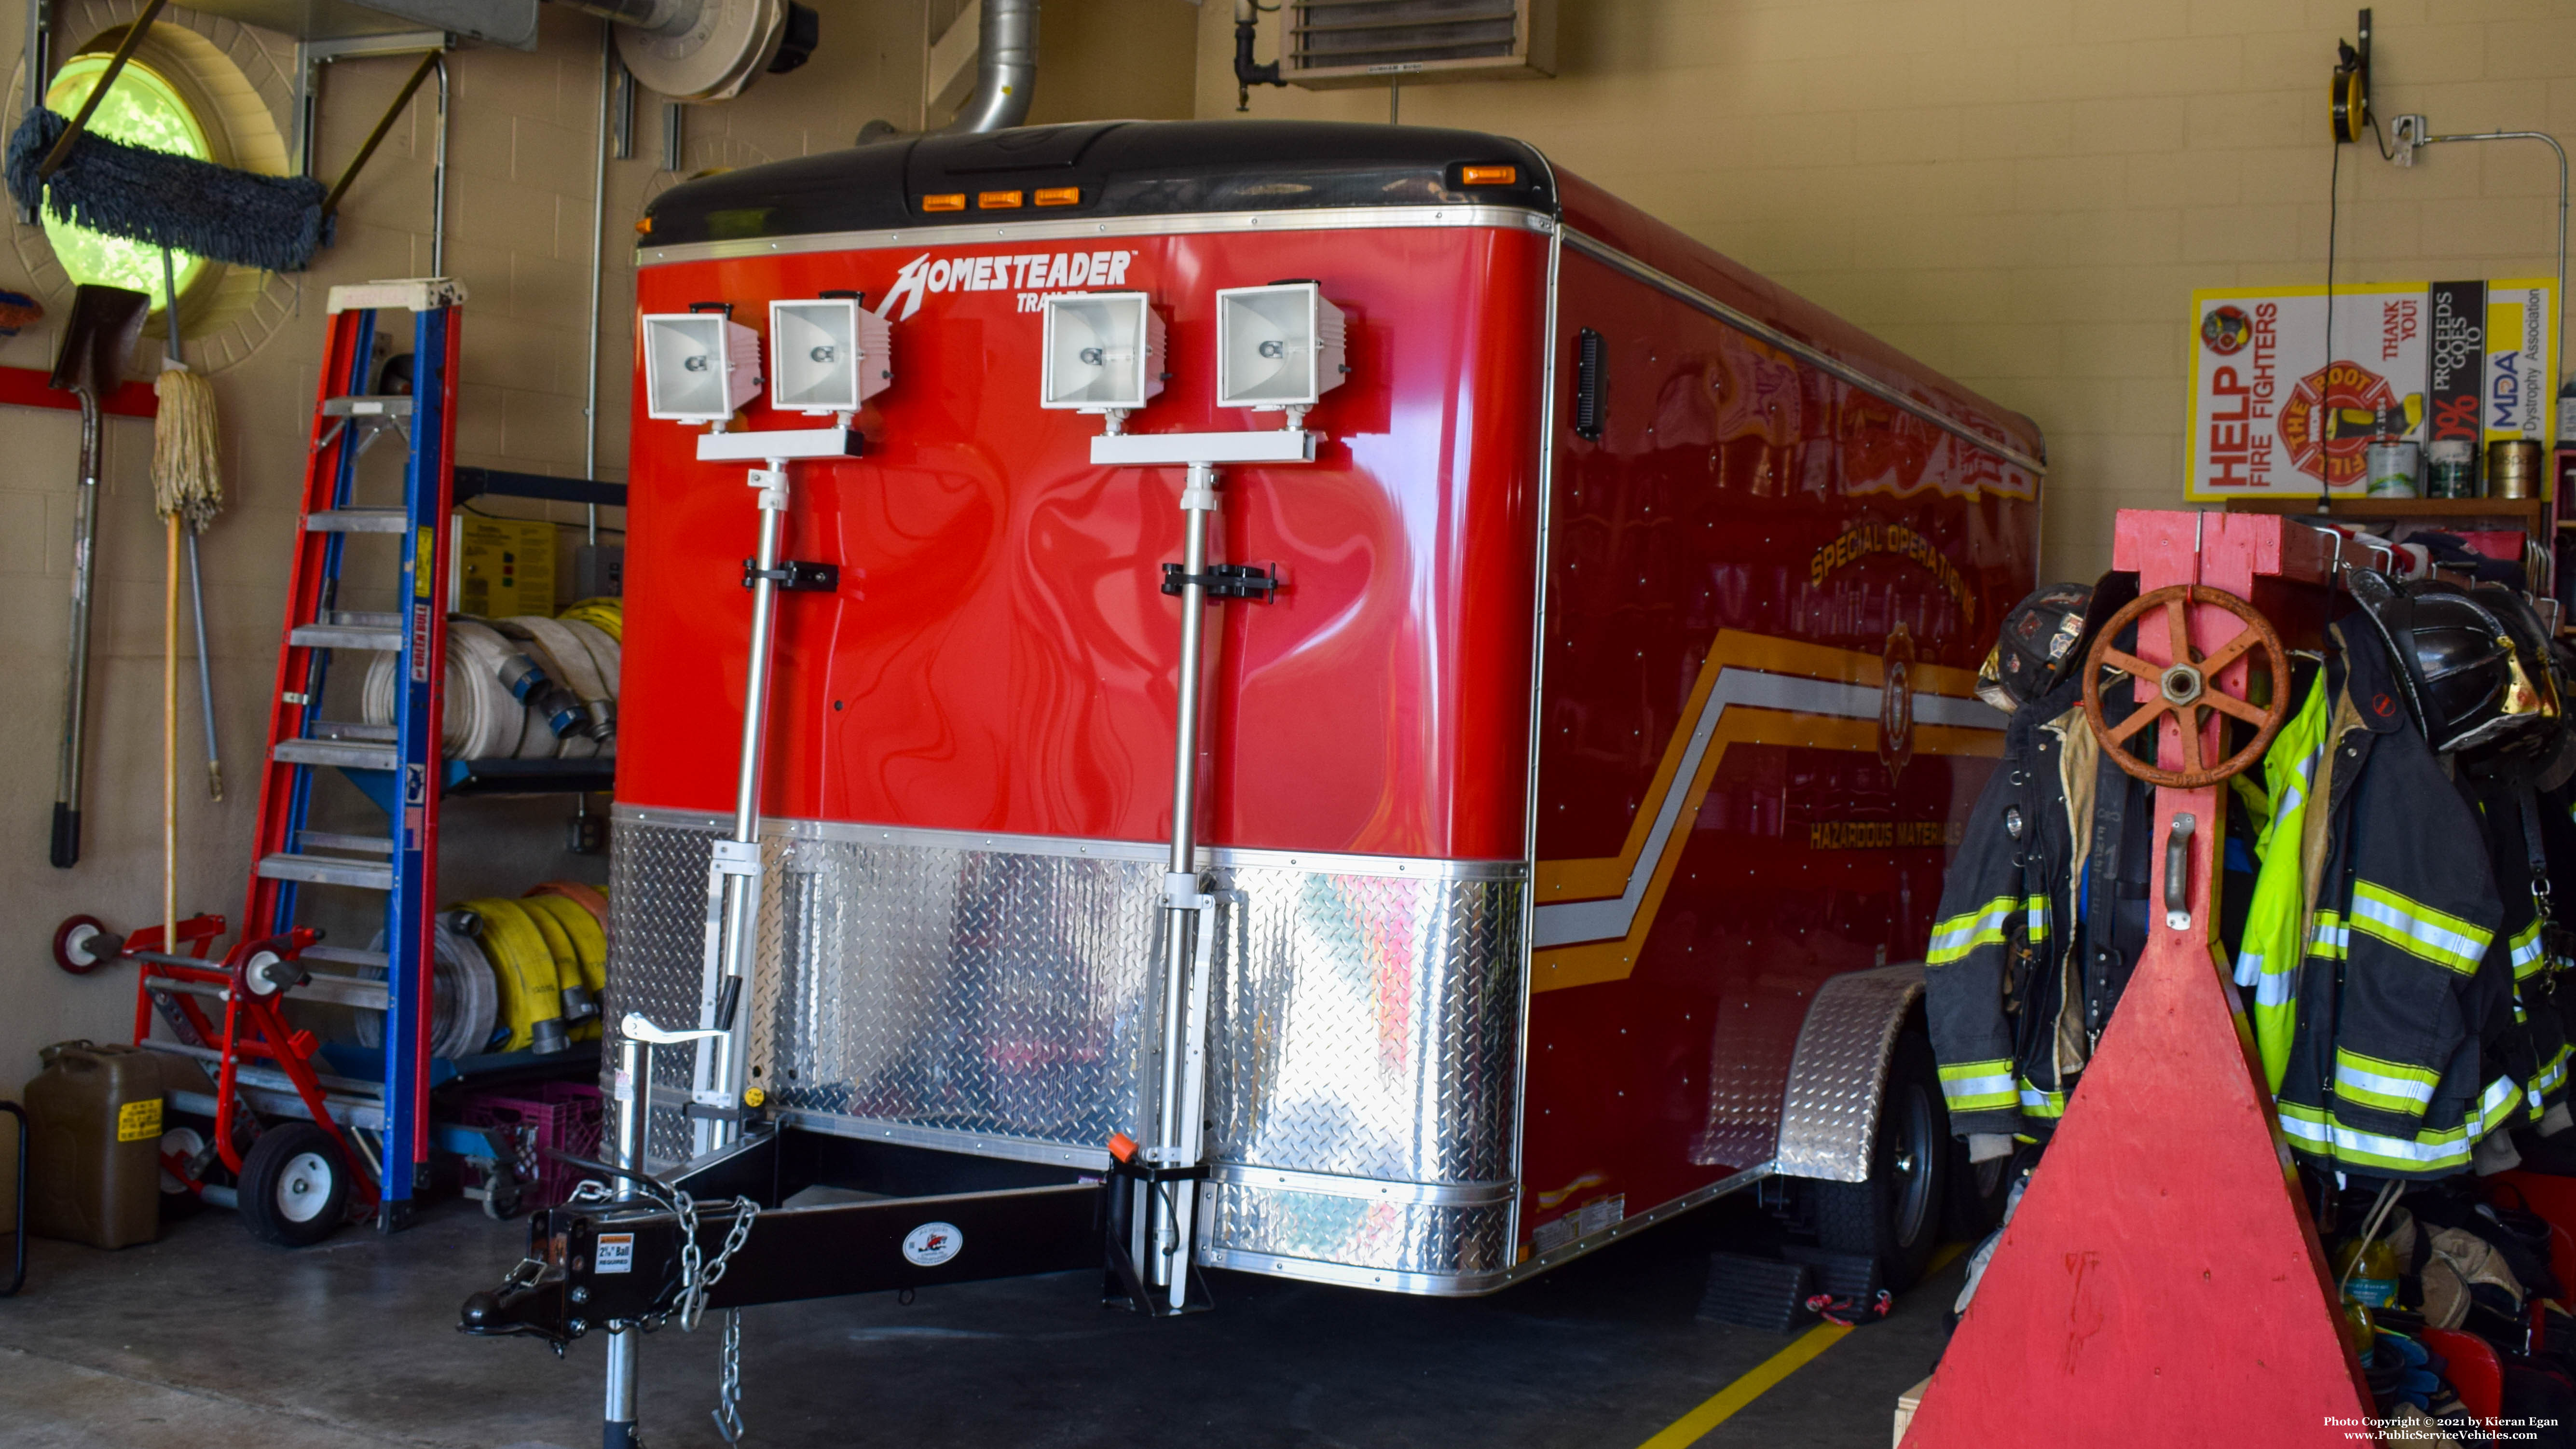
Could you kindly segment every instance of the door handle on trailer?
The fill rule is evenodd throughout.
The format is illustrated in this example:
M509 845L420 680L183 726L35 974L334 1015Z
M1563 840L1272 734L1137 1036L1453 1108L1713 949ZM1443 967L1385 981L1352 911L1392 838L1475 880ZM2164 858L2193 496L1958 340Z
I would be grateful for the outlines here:
M2183 813L2176 816L2169 831L2166 854L2164 887L2165 923L2172 930L2188 930L2193 922L2188 907L2188 875L2190 856L2190 840L2196 825L2194 815Z

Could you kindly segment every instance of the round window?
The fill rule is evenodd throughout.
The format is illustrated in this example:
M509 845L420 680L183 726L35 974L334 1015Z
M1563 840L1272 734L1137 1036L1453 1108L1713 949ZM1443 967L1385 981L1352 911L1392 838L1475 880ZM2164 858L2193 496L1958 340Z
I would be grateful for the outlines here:
M207 127L170 80L139 58L128 62L88 123L90 133L131 145L202 160L214 160ZM151 294L156 309L165 304L163 259L159 248L85 229L46 211L42 215L42 225L58 259L73 281L119 287ZM67 117L77 113L107 68L109 56L93 53L74 56L57 72L45 95L46 108ZM182 296L207 263L201 257L174 251L169 258Z

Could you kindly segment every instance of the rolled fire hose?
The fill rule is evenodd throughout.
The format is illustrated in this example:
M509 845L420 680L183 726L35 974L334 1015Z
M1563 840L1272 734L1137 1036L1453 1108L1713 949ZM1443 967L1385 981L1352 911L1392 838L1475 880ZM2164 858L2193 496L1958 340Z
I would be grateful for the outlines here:
M495 1031L500 998L492 964L474 940L452 928L444 912L434 928L436 954L432 983L431 1056L452 1059L479 1054L486 1049ZM353 1032L361 1045L373 1047L381 1045L383 1018L377 1012L357 1012ZM385 949L381 930L370 944L372 951ZM371 979L384 979L382 967L362 972Z
M587 623L605 633L611 640L622 644L622 601L615 597L600 597L581 600L561 611L558 617L565 620Z
M566 1017L580 1022L570 1033L577 1040L593 1040L601 1036L601 1009L599 1003L606 986L605 935L601 922L577 903L560 895L531 894L520 903L548 936L550 946L560 938L562 951L568 952L573 965L560 992Z
M436 928L438 958L433 980L432 1056L454 1059L493 1050L518 1050L537 1043L597 1039L600 1034L597 1001L606 988L605 895L596 887L572 880L541 883L522 899L491 898L459 902L441 913ZM381 1045L381 1016L368 1012L357 1017L354 1034L361 1045ZM370 949L383 950L383 934L378 932ZM509 1030L496 1045L495 1034L505 1021ZM363 974L382 980L381 968Z
M574 950L568 939L552 942L524 902L505 898L480 898L458 903L481 919L480 937L500 988L502 1017L510 1033L500 1050L515 1051L532 1047L542 1054L561 1050L569 1044L570 1030L563 1017L568 984L588 995ZM562 926L549 918L558 938L563 936ZM596 1016L596 1003L588 1002L589 1015Z
M614 706L621 651L616 640L588 619L565 621L525 616L496 622L459 617L450 622L442 750L448 758L581 758L606 753L613 739ZM365 682L363 705L367 722L382 725L393 723L397 655L383 652L372 661Z

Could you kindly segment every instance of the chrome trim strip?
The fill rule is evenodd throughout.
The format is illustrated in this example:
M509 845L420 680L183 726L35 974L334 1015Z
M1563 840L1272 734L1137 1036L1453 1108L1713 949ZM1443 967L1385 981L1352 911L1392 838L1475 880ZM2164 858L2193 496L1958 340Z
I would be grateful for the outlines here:
M1297 1192L1374 1201L1456 1207L1486 1206L1516 1199L1519 1189L1516 1181L1453 1183L1404 1182L1222 1163L1213 1165L1210 1175L1217 1182L1250 1188Z
M1243 1250L1214 1249L1201 1245L1195 1252L1199 1265L1271 1276L1430 1297L1471 1297L1490 1293L1513 1282L1508 1272L1491 1272L1476 1274L1429 1274L1351 1266Z
M1112 1162L1106 1149L1083 1148L990 1134L957 1132L801 1109L787 1109L773 1114L780 1123L834 1136L881 1141L981 1157L1022 1161L1105 1172Z
M1524 856L1534 864L1538 857L1537 835L1540 816L1540 760L1544 728L1546 653L1557 417L1558 373L1561 344L1560 286L1564 231L1561 227L1550 237L1544 318L1545 356L1541 372L1540 426L1531 649L1532 666L1525 774ZM1519 989L1518 1047L1513 1065L1510 1171L1517 1177L1524 1172L1531 1005L1533 996L1528 943L1535 938L1535 889L1521 901L1522 968ZM1511 1242L1521 1241L1522 1203L1514 1198L1506 1231ZM1541 155L1553 194L1555 182L1553 166Z
M1509 1282L1517 1282L1603 1247L1632 1229L1652 1225L1751 1186L1773 1174L1773 1165L1768 1162L1746 1169L1554 1249L1515 1265L1502 1276Z
M1851 719L1878 720L1883 706L1882 688L1725 665L1703 702L1671 784L1662 798L1648 836L1619 897L1536 905L1530 941L1534 950L1626 936L1691 795L1691 788L1721 717L1731 705ZM1915 718L1920 722L1994 731L2003 729L2002 717L1981 701L1915 691Z
M940 849L1160 863L1165 849L1151 843L992 832L963 831L764 816L762 822L763 837L892 845ZM1316 873L1444 880L1526 880L1531 873L1527 861L1425 858L1202 846L1199 857L1211 867L1294 869ZM613 806L612 818L644 825L702 829L729 828L728 818L716 813L620 804Z
M1717 299L1597 239L1568 227L1559 229L1565 242L1583 253L1772 346L1789 353L1979 449L2008 460L2045 478L2048 464L2008 443L1988 436L1816 347Z
M1357 1267L1241 1250L1212 1249L1201 1243L1196 1260L1203 1266L1302 1280L1436 1297L1469 1297L1491 1293L1590 1253L1634 1231L1655 1224L1751 1186L1773 1173L1767 1163L1739 1172L1501 1271L1476 1274L1434 1275Z
M1352 207L1135 216L1096 220L1029 220L990 225L927 226L894 230L831 232L789 237L703 242L636 249L637 267L745 257L905 247L915 248L1088 238L1257 232L1450 227L1501 228L1553 233L1557 223L1547 215L1518 208L1463 204L1452 206Z

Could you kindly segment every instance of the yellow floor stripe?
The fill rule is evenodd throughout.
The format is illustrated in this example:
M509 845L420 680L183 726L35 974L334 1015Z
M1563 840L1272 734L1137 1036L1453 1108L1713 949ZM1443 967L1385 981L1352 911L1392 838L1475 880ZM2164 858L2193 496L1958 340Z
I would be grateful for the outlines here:
M1761 1364L1646 1441L1639 1449L1686 1449L1853 1331L1850 1327L1820 1322ZM1966 1251L1965 1243L1942 1244L1926 1267L1924 1277L1935 1275Z

